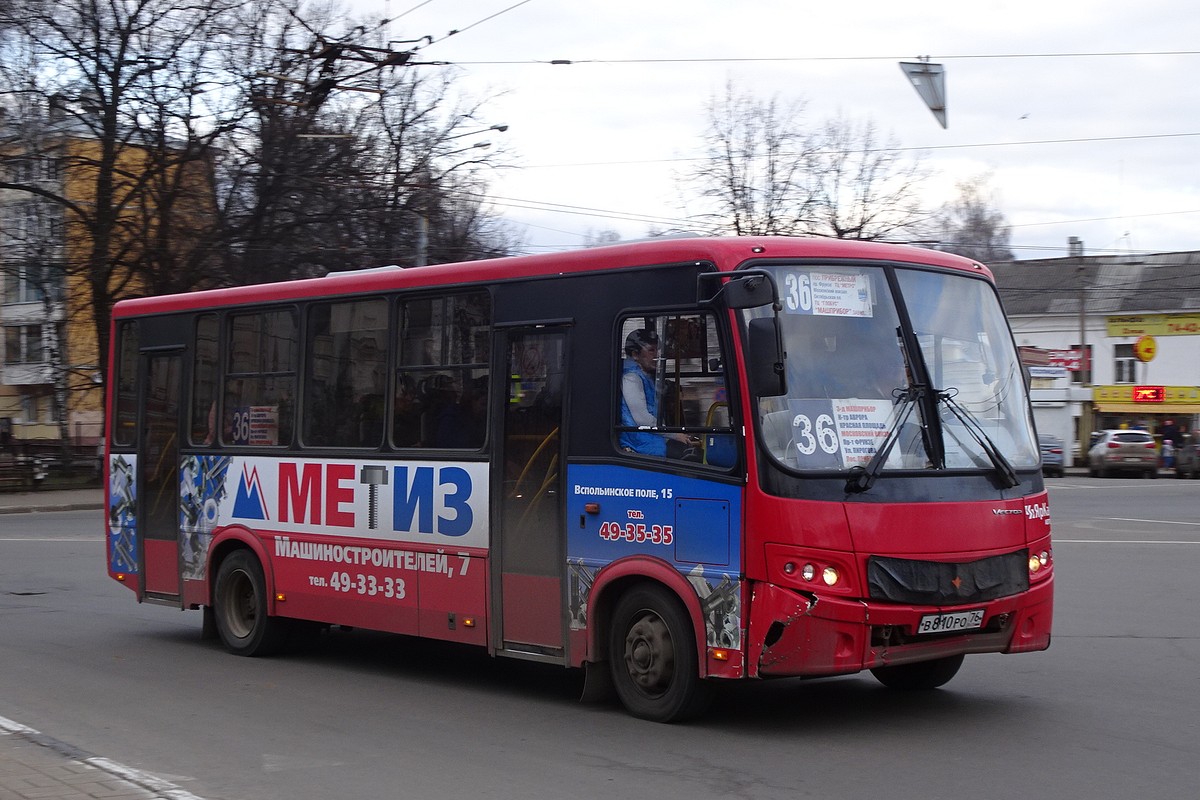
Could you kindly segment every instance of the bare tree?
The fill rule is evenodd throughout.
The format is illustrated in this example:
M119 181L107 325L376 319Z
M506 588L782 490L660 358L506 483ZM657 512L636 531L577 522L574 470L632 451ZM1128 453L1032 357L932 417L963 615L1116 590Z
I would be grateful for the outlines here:
M684 186L694 188L710 208L691 219L717 231L743 235L772 234L807 234L860 239L902 238L927 219L919 200L919 186L927 174L919 158L906 159L892 141L882 141L873 121L855 122L841 115L813 129L805 125L803 101L761 100L727 82L723 96L711 99L707 107L707 127L703 138L706 157L699 166L683 177Z
M584 238L584 248L591 248L615 244L621 241L621 236L619 232L612 229L604 229L597 231L589 229Z
M712 210L691 216L694 221L713 230L740 235L793 234L806 232L810 228L815 199L805 171L811 143L800 123L805 103L798 101L786 103L775 97L762 101L727 81L723 95L711 97L706 107L707 127L703 137L705 157L700 165L682 178L685 186L694 188Z
M238 56L252 76L244 102L254 110L240 136L231 137L220 174L223 214L237 244L230 252L230 280L278 280L375 263L423 263L448 257L436 242L455 239L456 231L485 229L452 216L458 209L477 222L494 213L486 205L447 201L445 191L460 191L462 179L479 189L482 172L504 164L504 149L490 141L507 127L484 123L486 101L459 96L453 70L427 65L409 65L423 40L393 41L382 28L340 21L335 7L313 10L288 0L258 0L242 27L252 33L252 46ZM453 252L491 251L491 241L456 245Z
M484 188L477 180L464 176L444 178L437 186L436 203L431 214L427 258L427 263L445 263L508 256L520 251L525 242L509 223L490 209L486 203Z
M185 0L65 0L51 5L35 0L10 0L3 12L8 34L0 59L0 99L9 115L0 139L0 157L7 168L0 186L58 208L65 230L64 276L69 288L68 309L91 316L95 349L88 360L95 374L105 370L111 306L122 297L143 292L149 263L162 262L161 242L168 236L177 250L182 242L168 221L173 199L196 188L180 183L177 175L202 156L180 124L188 116L166 111L174 100L195 96L203 90L196 82L202 71L177 68L190 60L202 64L195 42L213 43L214 24L230 7L232 0L190 3Z
M90 360L98 373L106 364L111 306L122 297L315 274L329 269L413 259L420 231L432 223L435 241L459 241L446 253L494 252L507 241L484 203L443 197L469 183L479 188L482 171L501 162L502 149L483 149L477 134L504 128L480 123L483 101L454 100L452 74L438 67L407 67L419 40L394 46L378 27L358 25L333 4L311 5L302 0L64 0L51 6L39 0L9 0L0 8L0 109L8 113L0 134L0 188L56 206L64 222L64 265L70 306L90 315L96 344ZM37 163L53 170L59 181L34 179L20 165ZM461 240L479 234L478 249ZM435 227L451 225L444 238Z
M808 156L806 170L814 188L814 221L808 232L843 239L875 240L908 238L929 218L920 201L920 185L929 175L920 157L906 158L892 139L882 141L876 124L870 120L856 122L844 116L838 116L823 123Z
M935 249L951 252L985 263L1012 261L1015 257L1011 249L1011 229L1003 212L999 210L995 194L990 187L991 176L986 172L956 183L957 197L942 206L934 217L931 237L937 241Z

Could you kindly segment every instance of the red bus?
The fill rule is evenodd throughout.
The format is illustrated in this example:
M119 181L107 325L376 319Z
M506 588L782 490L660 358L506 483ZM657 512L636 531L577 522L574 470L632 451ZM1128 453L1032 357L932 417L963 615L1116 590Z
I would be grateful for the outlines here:
M934 689L954 676L967 653L1040 651L1050 644L1053 574L1049 512L1024 372L988 269L964 258L918 248L811 238L661 239L574 252L415 268L384 267L297 281L124 301L114 308L107 450L108 571L141 601L203 611L205 630L238 655L268 655L304 626L346 626L460 642L503 656L583 668L586 695L615 694L633 715L666 722L697 714L717 680L872 673L889 688Z

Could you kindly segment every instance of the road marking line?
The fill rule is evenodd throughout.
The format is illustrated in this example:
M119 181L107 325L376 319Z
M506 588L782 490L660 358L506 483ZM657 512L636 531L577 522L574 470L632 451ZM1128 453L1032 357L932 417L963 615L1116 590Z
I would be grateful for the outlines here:
M3 717L0 717L0 730L5 734L12 734L16 733L26 735L36 735L38 731Z
M1200 541L1176 540L1112 540L1090 539L1069 539L1053 538L1053 544L1076 543L1130 544L1147 545L1200 545Z
M0 716L0 735L8 735L17 734L28 738L38 744L49 747L57 752L74 751L73 755L63 752L68 757L120 778L169 800L203 800L170 782L161 779L151 774L105 758L81 754L72 747L58 742L29 727Z
M96 537L59 537L47 536L45 537L0 537L0 542L63 542L84 543L101 542L104 538Z
M100 757L84 758L84 762L105 771L118 776L129 782L158 793L172 800L202 800L197 796L192 794L167 781L161 779L149 773Z
M1141 522L1153 524L1167 524L1190 525L1200 525L1200 522L1182 521L1158 520L1131 518L1101 518L1113 521L1120 521Z

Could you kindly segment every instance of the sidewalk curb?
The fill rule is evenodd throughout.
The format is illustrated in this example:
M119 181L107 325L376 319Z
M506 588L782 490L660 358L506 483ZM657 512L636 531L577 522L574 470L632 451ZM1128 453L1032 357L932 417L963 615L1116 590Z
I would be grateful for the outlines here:
M0 506L0 515L10 514L47 513L66 511L93 510L101 510L104 506L103 502L90 501L86 502L67 503L56 505L47 503L4 506Z
M43 487L35 490L0 492L0 514L25 514L62 511L101 510L105 505L105 488L103 484L95 485Z
M126 798L144 797L159 800L202 800L195 795L170 782L153 775L93 754L4 717L0 717L0 764L9 760L23 770L35 769L49 782L53 784L39 787L40 796L58 796L52 792L59 787L73 796L85 793L93 797ZM98 792L85 792L85 787L65 778L61 770L65 765L70 773L78 774L78 770L70 770L69 764L77 764L89 769L95 769L106 776L104 783L97 786ZM43 749L33 765L16 755L20 741ZM8 787L0 785L0 794Z

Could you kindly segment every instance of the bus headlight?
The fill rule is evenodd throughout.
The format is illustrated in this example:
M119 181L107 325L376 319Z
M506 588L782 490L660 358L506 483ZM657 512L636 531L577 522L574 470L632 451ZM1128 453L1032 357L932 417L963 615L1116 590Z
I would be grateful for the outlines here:
M776 585L804 591L853 596L859 589L856 565L850 556L842 552L825 551L782 544L768 543L765 547L768 579Z

